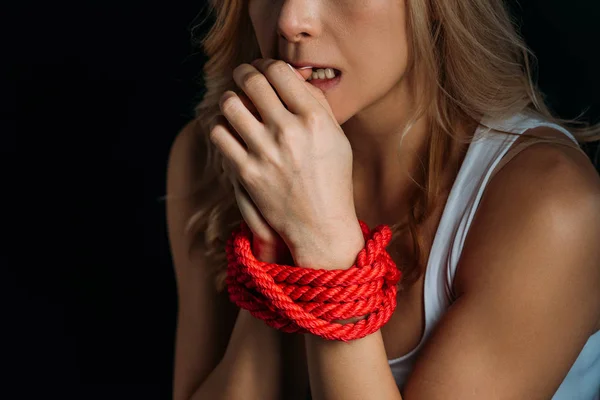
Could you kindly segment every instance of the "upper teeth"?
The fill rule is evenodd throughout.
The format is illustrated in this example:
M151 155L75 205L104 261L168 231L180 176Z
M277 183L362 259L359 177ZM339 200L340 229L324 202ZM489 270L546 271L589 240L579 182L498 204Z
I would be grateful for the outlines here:
M324 69L318 68L320 69L313 70L312 75L306 80L319 79L330 79L335 77L335 73L333 69L332 68L328 68Z

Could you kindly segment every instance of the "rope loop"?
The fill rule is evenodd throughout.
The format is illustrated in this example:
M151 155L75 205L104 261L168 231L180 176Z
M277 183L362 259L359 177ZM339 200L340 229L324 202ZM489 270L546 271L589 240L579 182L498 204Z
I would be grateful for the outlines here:
M269 326L287 333L310 333L331 340L349 341L364 337L377 331L390 320L396 305L397 285L401 278L401 273L386 250L392 235L389 226L381 225L371 231L364 222L359 221L366 245L358 254L354 265L348 269L329 270L265 263L256 259L251 251L252 233L244 221L233 233L225 245L228 263L226 283L230 300L239 307L248 310L253 316L262 320ZM336 322L367 316L354 323L341 324Z

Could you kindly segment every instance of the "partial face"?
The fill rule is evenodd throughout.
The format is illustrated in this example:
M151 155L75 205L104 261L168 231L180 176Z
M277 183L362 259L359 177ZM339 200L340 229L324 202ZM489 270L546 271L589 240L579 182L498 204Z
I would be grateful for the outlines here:
M364 110L374 106L380 101L400 90L408 61L408 45L406 29L404 0L248 0L250 17L263 57L284 60L296 67L311 66L324 71L317 71L314 77L325 74L324 78L311 80L311 83L323 90L340 124ZM333 68L335 77L331 74Z

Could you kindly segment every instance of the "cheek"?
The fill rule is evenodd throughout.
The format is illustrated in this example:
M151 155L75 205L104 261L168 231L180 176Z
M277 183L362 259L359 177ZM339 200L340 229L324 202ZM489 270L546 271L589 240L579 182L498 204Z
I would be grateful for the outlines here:
M398 73L399 64L405 65L407 57L406 10L405 0L344 0L344 6L329 10L332 14L337 16L334 20L333 27L337 37L337 43L340 47L347 61L361 73L380 74L394 71Z
M354 56L353 64L358 65L357 72L364 78L357 81L363 85L367 82L370 87L388 86L400 80L406 71L409 58L408 45L403 2L394 2L398 6L390 7L391 1L377 0L372 0L371 3L377 3L377 7L371 7L368 12L356 13L351 30L352 40L347 42L353 44L346 50ZM379 4L385 3L385 7Z
M388 93L401 82L406 73L409 60L408 43L406 31L404 7L403 2L388 0L349 0L350 4L354 1L355 7L348 7L341 13L339 23L343 23L345 28L338 27L340 52L344 56L348 69L347 81L343 83L341 89L338 93L332 94L333 110L339 122L354 114ZM364 7L358 8L360 2Z

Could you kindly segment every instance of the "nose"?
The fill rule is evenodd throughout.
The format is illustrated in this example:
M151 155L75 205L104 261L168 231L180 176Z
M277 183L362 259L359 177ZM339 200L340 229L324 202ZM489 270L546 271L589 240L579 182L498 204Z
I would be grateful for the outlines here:
M319 4L323 0L283 0L283 4L279 15L277 28L278 34L289 42L296 43L311 37L319 36L321 29L319 18Z

